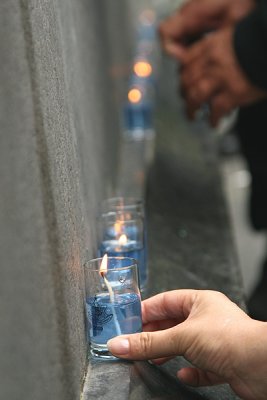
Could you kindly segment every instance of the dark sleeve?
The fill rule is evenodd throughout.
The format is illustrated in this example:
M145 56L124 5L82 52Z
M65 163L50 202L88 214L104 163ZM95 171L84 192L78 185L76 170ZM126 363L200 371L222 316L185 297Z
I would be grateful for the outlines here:
M234 35L234 46L236 55L243 70L251 82L262 89L267 90L267 0L259 0L255 10L237 24Z

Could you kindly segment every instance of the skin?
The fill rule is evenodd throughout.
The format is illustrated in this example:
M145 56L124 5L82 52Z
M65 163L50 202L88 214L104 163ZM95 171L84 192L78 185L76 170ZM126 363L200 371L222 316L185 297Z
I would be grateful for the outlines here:
M187 1L175 12L161 23L159 27L159 32L162 45L166 52L179 60L182 57L188 46L188 42L192 37L194 38L198 37L204 33L228 26L232 25L250 12L255 6L255 2L252 0L190 0L192 1Z
M256 102L266 97L266 93L251 83L241 68L235 55L233 47L233 27L227 27L210 34L200 41L190 47L190 49L185 53L181 62L182 67L181 74L181 86L186 102L188 118L193 119L196 111L200 108L202 104L208 103L210 107L210 122L212 126L216 126L221 118L236 107L248 105Z
M193 119L196 112L204 103L209 104L210 112L210 122L212 126L216 126L221 118L237 107L254 103L266 97L267 93L251 83L240 67L233 48L233 35L235 23L249 13L255 6L254 1L248 0L192 0L185 3L177 12L161 23L159 28L162 45L167 53L180 62L180 79L181 91L185 99L188 118Z
M237 395L246 400L262 400L267 398L267 323L251 319L247 314L220 292L199 290L175 290L156 295L142 302L143 333L119 336L110 340L108 344L109 350L116 356L124 359L139 360L153 360L155 364L160 364L177 355L183 355L193 366L189 368L182 368L177 374L179 379L186 384L194 386L207 386L222 383L228 383Z

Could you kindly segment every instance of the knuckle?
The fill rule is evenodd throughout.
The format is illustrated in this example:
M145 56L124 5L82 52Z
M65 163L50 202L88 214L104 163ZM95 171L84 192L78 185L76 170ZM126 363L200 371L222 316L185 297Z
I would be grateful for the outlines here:
M189 100L193 102L198 104L206 100L210 93L210 85L208 81L204 80L202 80L195 84L194 87L188 90L188 94Z
M139 339L139 346L143 354L146 355L150 353L152 348L152 338L150 333L148 332L144 332L140 334Z
M227 299L228 301L228 298L224 293L219 291L215 291L215 294L217 297L222 299L225 300Z
M221 299L223 300L228 299L226 295L222 292L217 290L206 290L205 292L207 300L208 299L210 299L212 295L213 298L214 296L214 299Z
M201 101L205 101L212 96L213 93L216 86L215 86L213 81L209 77L209 79L206 78L202 80L199 85L199 96L201 99Z
M231 104L227 98L223 97L220 98L214 101L214 109L215 109L221 112L221 113L225 113L231 110Z

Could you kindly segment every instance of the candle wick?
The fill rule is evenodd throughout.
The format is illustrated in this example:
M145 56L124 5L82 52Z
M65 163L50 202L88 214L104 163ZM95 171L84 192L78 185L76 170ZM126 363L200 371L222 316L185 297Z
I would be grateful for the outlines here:
M121 335L121 329L118 321L117 316L114 305L115 301L115 298L114 293L110 284L103 271L100 272L100 273L104 281L109 293L110 298L110 302L112 311L114 318L114 322L117 334L117 335Z

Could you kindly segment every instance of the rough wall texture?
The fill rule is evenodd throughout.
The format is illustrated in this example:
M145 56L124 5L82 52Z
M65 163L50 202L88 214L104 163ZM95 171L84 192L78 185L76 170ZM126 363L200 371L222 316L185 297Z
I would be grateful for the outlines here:
M102 197L112 193L115 182L119 144L118 114L113 102L114 90L109 77L111 68L107 46L107 31L100 27L106 5L99 1L81 0L2 0L0 7L0 202L0 255L1 263L0 296L1 339L0 344L0 398L12 400L22 399L33 400L73 400L79 398L81 382L86 362L86 345L84 331L82 266L86 258L95 256L95 220L97 206Z

